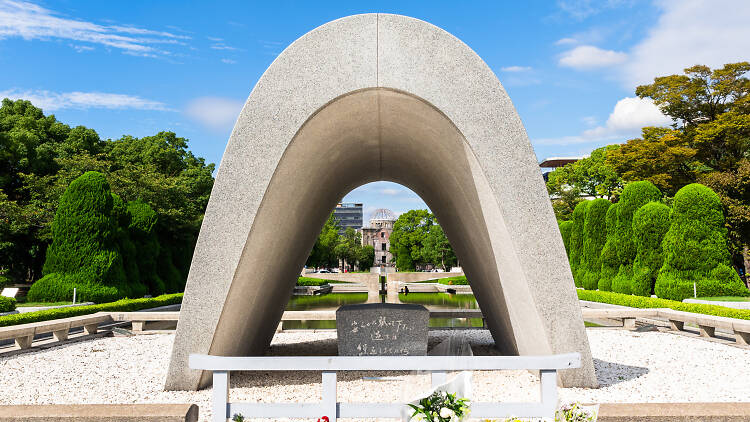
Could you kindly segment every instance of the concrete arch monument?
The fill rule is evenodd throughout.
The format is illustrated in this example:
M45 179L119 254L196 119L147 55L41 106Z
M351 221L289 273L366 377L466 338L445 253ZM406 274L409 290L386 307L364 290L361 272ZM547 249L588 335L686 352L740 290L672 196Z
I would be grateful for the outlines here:
M210 381L207 375L188 369L188 354L242 355L263 354L269 345L300 270L329 211L350 189L380 179L401 183L419 194L436 214L463 265L498 348L508 354L534 355L577 351L582 354L582 368L561 373L563 385L593 387L597 384L588 342L566 255L532 146L509 97L492 71L471 49L449 33L420 20L397 15L367 14L351 16L327 23L302 36L282 52L261 77L244 106L228 142L205 215L190 270L166 384L166 389L197 389Z

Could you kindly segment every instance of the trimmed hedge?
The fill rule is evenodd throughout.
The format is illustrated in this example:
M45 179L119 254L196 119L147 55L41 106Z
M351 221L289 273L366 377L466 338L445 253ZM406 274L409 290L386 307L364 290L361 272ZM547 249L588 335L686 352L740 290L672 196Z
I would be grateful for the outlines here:
M8 312L12 311L16 309L16 300L13 298L11 298L0 296L0 313L4 312Z
M738 309L715 305L688 303L666 299L646 297L598 291L589 291L577 289L578 298L582 300L619 305L637 308L667 308L675 310L717 316L741 319L750 320L750 310L744 309Z
M310 277L298 277L297 286L320 286L326 284L345 284L350 282L348 281L333 280L325 279L321 279Z
M606 226L606 214L611 205L607 199L599 198L593 200L586 209L583 233L583 247L580 264L581 280L582 287L588 290L596 290L599 282L601 266L601 253L605 243L607 235Z
M583 231L585 220L586 210L590 203L590 201L583 201L577 204L572 215L573 226L570 234L569 245L569 261L570 267L576 287L582 287L582 271L579 276L579 270L581 270L581 258L583 250L583 244L584 238Z
M175 294L163 295L153 298L129 299L124 299L113 302L94 305L81 306L51 309L34 312L14 314L0 317L0 327L65 318L96 313L97 312L134 311L168 305L181 303L183 295L182 293Z
M598 284L598 290L603 291L611 291L611 284L619 269L619 262L617 254L617 245L615 236L617 220L617 211L620 203L616 203L608 208L605 219L606 225L606 241L601 253L600 260L601 266Z
M632 222L634 213L642 206L653 201L658 201L661 197L661 193L657 187L648 181L640 181L627 184L621 193L617 214L615 237L619 267L617 275L612 281L612 292L631 294L631 281L633 277L633 263L637 253L636 246L633 240Z
M693 296L693 282L697 289L697 296L746 296L750 294L731 265L727 242L727 230L724 225L724 216L720 199L714 191L703 185L695 183L681 188L673 199L670 228L664 238L663 245L665 259L656 281L655 292L657 296L668 299L680 300Z
M142 282L147 285L152 294L162 294L166 292L166 287L163 281L158 275L157 258L160 252L160 246L156 236L155 228L158 218L157 213L146 203L139 200L127 202L127 211L130 217L128 228L133 243L137 248L136 254Z
M633 234L637 252L633 265L633 278L631 282L631 292L635 295L650 297L654 290L655 281L663 262L662 241L670 225L670 209L667 205L656 202L650 202L637 210L633 218Z
M565 221L558 222L560 232L567 255L569 256L570 253L569 246L570 235L573 227L573 222L569 220Z
M469 283L466 277L467 276L456 276L452 277L449 277L437 279L437 282L441 284L448 285L468 285Z

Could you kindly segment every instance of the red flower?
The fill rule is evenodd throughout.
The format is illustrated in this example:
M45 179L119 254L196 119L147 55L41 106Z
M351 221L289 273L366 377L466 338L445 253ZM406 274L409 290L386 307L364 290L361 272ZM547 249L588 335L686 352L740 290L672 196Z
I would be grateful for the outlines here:
M317 422L329 422L329 418L327 416L323 416L323 417L318 419Z

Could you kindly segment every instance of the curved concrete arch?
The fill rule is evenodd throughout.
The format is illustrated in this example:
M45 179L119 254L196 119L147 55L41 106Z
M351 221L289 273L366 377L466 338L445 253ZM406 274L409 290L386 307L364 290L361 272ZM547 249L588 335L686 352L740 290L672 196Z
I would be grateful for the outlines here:
M532 147L514 107L495 75L471 49L447 32L422 21L398 15L369 14L352 16L328 23L299 38L276 59L255 86L236 123L220 165L191 266L167 380L166 389L194 389L209 382L208 377L186 367L189 353L228 355L262 354L267 348L301 268L319 230L333 206L351 189L374 180L388 180L403 184L418 193L435 212L462 262L499 349L509 354L543 354L581 351L583 367L561 373L564 385L594 387L596 382L590 351L567 259Z

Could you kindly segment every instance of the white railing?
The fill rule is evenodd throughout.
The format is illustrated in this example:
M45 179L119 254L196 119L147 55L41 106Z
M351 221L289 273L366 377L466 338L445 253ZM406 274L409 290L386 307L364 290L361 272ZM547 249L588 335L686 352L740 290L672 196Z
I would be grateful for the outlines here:
M433 387L445 383L448 371L485 370L538 370L540 374L541 401L528 403L471 403L471 417L482 418L496 418L519 417L525 418L554 417L557 403L557 370L581 367L580 353L565 354L542 356L352 356L306 357L231 357L190 354L189 365L191 369L208 370L213 372L213 392L212 413L214 422L224 422L237 412L248 418L271 418L292 417L315 418L326 416L333 422L338 418L368 417L373 418L400 418L404 403L337 403L337 371L431 371ZM229 381L231 371L322 371L322 401L315 403L229 403Z

